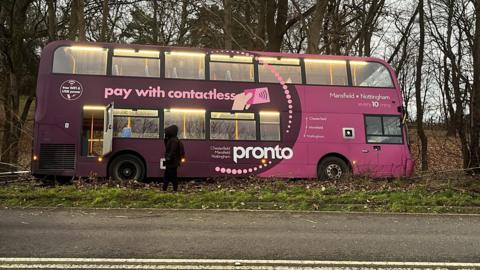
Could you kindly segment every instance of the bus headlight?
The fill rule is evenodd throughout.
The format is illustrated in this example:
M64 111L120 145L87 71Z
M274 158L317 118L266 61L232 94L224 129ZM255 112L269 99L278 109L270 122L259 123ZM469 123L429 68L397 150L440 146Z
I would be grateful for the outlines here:
M35 161L37 161L38 160L38 156L37 155L33 155L32 159Z
M98 162L102 162L103 161L103 157L99 156L97 159Z

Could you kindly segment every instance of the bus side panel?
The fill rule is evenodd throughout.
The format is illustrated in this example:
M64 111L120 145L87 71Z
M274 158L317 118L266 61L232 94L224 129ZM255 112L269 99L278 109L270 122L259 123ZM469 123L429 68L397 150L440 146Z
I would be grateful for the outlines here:
M262 176L275 176L299 173L300 177L313 177L317 175L317 165L322 158L330 154L341 155L347 159L355 174L364 174L376 177L406 175L406 159L405 152L406 144L382 144L379 151L375 150L374 144L368 144L366 139L364 118L364 114L393 115L400 115L396 105L400 103L395 94L395 90L389 89L376 89L360 88L355 90L337 87L301 86L297 87L301 102L301 120L301 129L293 148L294 158L289 160L283 160L275 167L262 174ZM379 103L372 103L372 100Z

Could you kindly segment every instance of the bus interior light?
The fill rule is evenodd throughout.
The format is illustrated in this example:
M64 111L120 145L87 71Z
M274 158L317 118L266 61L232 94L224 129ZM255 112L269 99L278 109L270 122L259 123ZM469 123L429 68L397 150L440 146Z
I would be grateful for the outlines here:
M131 52L131 54L135 53L135 50L131 49L114 49L114 55L116 55L118 53L123 54L121 53L126 53L130 54Z
M297 58L291 58L273 57L259 57L259 60L262 62L273 64L281 64L294 65L298 65L300 64L300 60Z
M159 57L160 53L159 51L149 50L139 50L138 53L143 55L148 56Z
M368 65L368 62L362 61L350 61L350 64L353 65L363 66Z
M89 51L99 51L106 50L106 48L99 47L95 47L79 46L70 46L72 47L68 47L72 50Z
M105 109L105 107L103 106L93 106L85 105L84 107L83 105L83 110L91 110L104 111Z
M149 50L140 50L136 51L133 49L114 49L114 56L121 56L140 57L144 57L157 58L160 56L160 52L159 51Z
M259 114L264 115L276 116L280 115L280 112L270 111L260 111Z
M215 61L220 61L241 62L250 63L253 61L253 57L251 56L236 55L220 54L211 54L210 56L210 60Z
M168 112L172 112L189 113L204 113L207 111L204 109L190 109L176 108L172 108L170 109L165 109L164 111Z
M322 59L305 59L304 61L308 63L317 63L334 64L346 64L346 61L344 60L340 60Z
M202 57L206 56L205 55L205 53L193 52L188 52L176 51L172 51L170 52L166 52L167 55L185 56Z

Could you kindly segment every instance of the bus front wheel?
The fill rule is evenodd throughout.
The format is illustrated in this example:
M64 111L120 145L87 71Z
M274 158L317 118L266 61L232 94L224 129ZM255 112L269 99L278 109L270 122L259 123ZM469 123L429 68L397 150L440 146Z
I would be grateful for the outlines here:
M138 157L134 155L130 154L124 154L115 158L111 163L109 167L109 176L116 180L127 181L131 180L135 180L142 181L145 176L145 166L142 160Z
M320 180L335 180L343 178L350 172L349 168L345 161L340 158L334 156L330 156L323 159L320 163L317 170L317 175Z

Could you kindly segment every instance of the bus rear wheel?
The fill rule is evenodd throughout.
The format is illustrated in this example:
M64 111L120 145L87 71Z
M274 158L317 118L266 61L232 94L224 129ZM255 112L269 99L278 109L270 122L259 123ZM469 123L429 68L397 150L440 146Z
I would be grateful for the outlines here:
M111 163L109 167L109 176L116 180L124 181L128 181L133 180L143 181L145 177L145 166L142 160L138 157L134 155L130 154L124 154L115 158Z
M336 180L344 178L351 172L348 166L345 161L340 158L334 156L330 156L323 159L320 163L317 170L317 175L319 180Z

